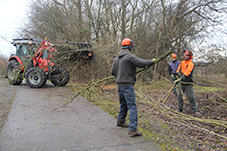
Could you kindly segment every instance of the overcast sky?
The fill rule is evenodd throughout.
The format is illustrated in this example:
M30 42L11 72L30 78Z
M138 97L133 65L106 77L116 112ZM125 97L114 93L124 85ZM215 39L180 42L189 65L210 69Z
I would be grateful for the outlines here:
M27 4L29 0L0 0L0 36L2 36L5 38L7 38L7 40L12 41L13 35L15 34L17 26L18 27L20 23L21 25L21 20L24 19L27 8ZM0 54L2 54L6 56L7 57L9 57L10 54L15 53L15 49L11 44L0 37Z

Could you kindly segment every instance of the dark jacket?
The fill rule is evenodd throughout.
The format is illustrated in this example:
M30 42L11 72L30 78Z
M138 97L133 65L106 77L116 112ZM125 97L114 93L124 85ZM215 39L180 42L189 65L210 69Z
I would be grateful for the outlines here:
M143 67L150 66L155 62L152 60L146 60L139 58L138 57L127 50L126 49L122 49L118 54L118 55L114 60L111 71L111 73L114 77L115 75L115 80L119 87L120 86L134 86L136 79L136 67Z

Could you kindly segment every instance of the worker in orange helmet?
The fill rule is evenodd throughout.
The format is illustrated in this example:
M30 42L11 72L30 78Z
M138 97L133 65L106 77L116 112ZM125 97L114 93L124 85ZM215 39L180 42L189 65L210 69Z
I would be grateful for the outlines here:
M192 82L193 82L193 76L194 64L192 61L193 56L193 52L189 49L188 49L181 51L185 54L183 56L184 60L182 61L181 62L177 70L177 72L179 75L182 74L178 80L175 81L181 81L181 84L180 84L177 96L178 100L178 108L181 113L183 110L183 104L182 93L186 92L186 94L193 112L194 114L201 115L198 111L194 94Z
M174 53L172 53L171 56L171 60L172 60L169 64L169 73L171 77L172 82L174 85L174 81L177 80L177 73L176 72L179 66L180 62L181 61L177 60L177 55ZM176 89L174 86L173 92L175 96L177 96Z
M115 76L115 82L117 83L118 87L119 99L120 105L119 114L117 120L117 126L124 127L129 127L129 131L128 134L133 137L136 136L141 136L142 134L141 132L137 130L137 125L138 121L137 116L137 106L135 101L135 97L134 86L136 79L136 67L144 67L153 65L155 61L155 59L150 60L146 60L139 58L135 55L131 53L132 50L134 46L134 44L132 40L128 38L126 38L122 40L121 49L122 47L122 49L114 60L111 71L111 75ZM129 111L129 124L125 123L125 119L127 115L128 109Z

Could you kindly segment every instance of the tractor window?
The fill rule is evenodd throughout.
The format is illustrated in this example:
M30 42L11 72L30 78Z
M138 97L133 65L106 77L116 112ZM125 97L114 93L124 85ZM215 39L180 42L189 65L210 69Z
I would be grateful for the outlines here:
M29 54L31 58L32 57L37 49L37 46L36 45L32 45L26 44L28 45L16 45L16 49L17 49L16 55L20 58L23 63L24 63L28 60L28 56Z
M23 63L25 63L27 59L27 54L26 56L27 51L27 48L23 45L24 46L18 45L17 46L17 51L16 55L20 58Z
M42 57L46 59L48 58L48 51L45 49L43 52Z
M31 56L35 55L34 54L38 48L38 46L34 45L26 45L27 50L28 50L27 54Z
M26 55L28 51L26 45L23 45L22 48L22 52L20 53L24 53L22 54Z
M19 56L19 50L21 46L20 45L16 45L16 56Z

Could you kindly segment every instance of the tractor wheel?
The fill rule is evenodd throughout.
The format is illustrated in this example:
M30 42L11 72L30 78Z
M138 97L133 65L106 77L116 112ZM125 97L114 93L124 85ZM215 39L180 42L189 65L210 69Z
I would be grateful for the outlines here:
M26 71L25 76L26 81L30 87L31 86L33 88L40 88L44 85L45 85L47 78L46 72L39 67L32 67L30 68Z
M10 83L10 84L15 85L20 85L22 83L23 79L23 77L21 73L21 70L20 70L18 61L14 60L10 60L7 66L7 76Z
M66 69L62 68L58 68L51 73L51 77L50 79L52 83L56 86L64 86L68 83L70 78L69 73Z

